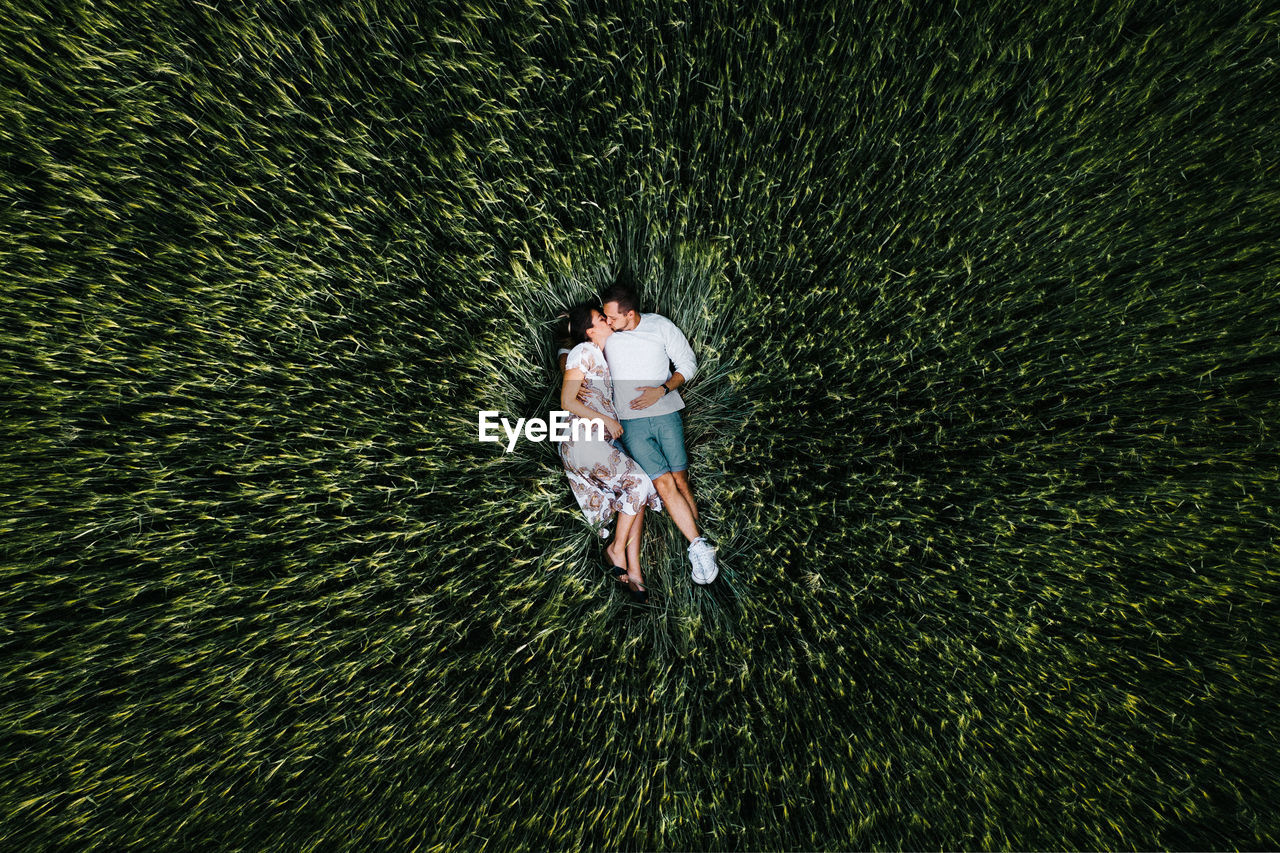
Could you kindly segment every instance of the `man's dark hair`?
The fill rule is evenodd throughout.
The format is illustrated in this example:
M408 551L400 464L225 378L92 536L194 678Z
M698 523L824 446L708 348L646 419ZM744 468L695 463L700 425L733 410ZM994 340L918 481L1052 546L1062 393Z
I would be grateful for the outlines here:
M593 312L600 312L600 306L590 302L580 302L569 309L568 316L568 328L571 345L577 345L587 340L586 331L591 327L593 319Z
M631 311L639 311L640 305L638 296L634 289L628 285L619 281L606 288L601 296L601 305L613 301L617 301L619 313L625 314Z

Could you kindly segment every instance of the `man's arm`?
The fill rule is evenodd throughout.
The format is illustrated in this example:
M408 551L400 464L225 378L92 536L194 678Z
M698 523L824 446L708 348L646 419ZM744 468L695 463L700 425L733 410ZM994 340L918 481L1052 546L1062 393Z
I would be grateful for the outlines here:
M674 390L693 378L697 370L696 358L689 343L679 328L668 320L664 328L664 342L666 354L676 370L661 386L639 386L640 394L630 404L631 409L643 409L652 405L672 390Z
M695 355L687 339L678 327L668 321L666 340L666 349L668 357L674 366L675 374L681 377L681 383L692 380L695 376L697 371L697 364ZM668 386L673 387L670 380L668 380Z
M637 386L637 390L641 391L639 395L631 401L630 408L634 410L647 408L684 383L684 376L678 370L660 386Z

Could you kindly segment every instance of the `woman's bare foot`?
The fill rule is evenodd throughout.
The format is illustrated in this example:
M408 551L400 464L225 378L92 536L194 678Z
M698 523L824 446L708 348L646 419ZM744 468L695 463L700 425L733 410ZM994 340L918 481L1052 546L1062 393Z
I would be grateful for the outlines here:
M622 545L616 540L604 549L606 556L614 567L626 567L626 562L625 545ZM628 581L628 575L618 572L617 579L619 583L625 586L629 586Z
M615 540L614 542L604 548L606 555L613 564L620 567L626 567L626 561L625 546Z

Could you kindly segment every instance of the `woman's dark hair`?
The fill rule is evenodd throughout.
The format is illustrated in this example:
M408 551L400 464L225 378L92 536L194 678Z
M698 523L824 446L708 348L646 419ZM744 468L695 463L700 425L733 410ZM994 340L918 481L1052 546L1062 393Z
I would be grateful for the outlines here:
M554 326L555 342L558 348L563 349L571 349L574 345L571 339L570 332L569 313L566 311L560 313L557 317Z
M568 313L569 337L572 345L577 345L587 340L586 332L591 326L593 321L592 312L600 312L600 306L590 302L581 302L570 308Z

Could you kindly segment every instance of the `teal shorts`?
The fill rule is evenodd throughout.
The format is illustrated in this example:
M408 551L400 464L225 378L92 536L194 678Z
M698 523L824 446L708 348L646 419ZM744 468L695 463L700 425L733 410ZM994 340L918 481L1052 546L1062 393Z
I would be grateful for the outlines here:
M678 411L658 416L621 420L624 430L620 439L630 456L636 460L652 481L666 473L686 470L688 466L681 415Z

